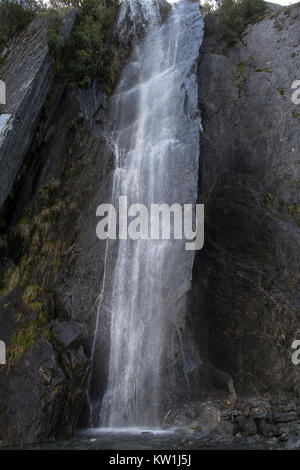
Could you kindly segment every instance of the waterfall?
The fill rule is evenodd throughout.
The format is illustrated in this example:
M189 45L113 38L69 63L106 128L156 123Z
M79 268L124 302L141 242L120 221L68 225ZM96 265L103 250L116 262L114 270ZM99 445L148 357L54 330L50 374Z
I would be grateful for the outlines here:
M134 47L131 59L123 72L118 86L110 101L109 122L109 139L116 158L114 177L113 201L117 203L119 195L128 196L128 204L142 203L149 207L153 203L179 204L196 203L197 198L200 121L198 109L197 81L196 77L198 56L203 34L203 22L198 3L188 0L172 3L168 17L163 23L159 19L159 0L124 0L119 22L125 21L126 14L138 22L138 14L147 23L143 41ZM185 249L185 240L119 240L116 247L116 242L108 242L106 287L101 294L93 350L93 370L90 384L89 399L94 415L93 422L108 427L156 425L160 424L163 405L176 391L176 376L184 374L190 363L182 349L182 334L185 325L186 295L190 286L194 253ZM94 385L105 370L107 377L105 393ZM104 362L103 342L109 343L106 366L98 367Z
M150 0L146 1L134 0L123 0L121 5L118 23L118 27L121 27L122 23L126 22L129 18L132 23L136 25L139 23L143 23L144 25L148 22L152 23L158 19L159 19L160 13L159 6L160 0Z

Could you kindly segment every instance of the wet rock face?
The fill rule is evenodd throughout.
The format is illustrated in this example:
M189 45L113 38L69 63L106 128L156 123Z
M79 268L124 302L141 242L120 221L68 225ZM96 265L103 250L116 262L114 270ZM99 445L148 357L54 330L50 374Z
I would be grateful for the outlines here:
M205 203L206 219L205 248L195 256L192 301L199 347L203 358L232 376L238 392L252 393L267 392L274 394L300 393L300 368L291 364L292 341L299 336L300 279L299 275L300 249L299 207L300 195L299 139L300 108L291 101L293 81L299 79L300 47L299 41L300 7L288 9L278 9L261 22L249 27L241 44L222 55L223 46L207 35L201 50L199 73L199 100L204 130L201 143L199 201Z
M66 247L65 255L49 287L55 291L53 319L44 328L48 341L42 341L38 338L34 347L26 350L20 362L8 370L7 366L0 369L0 439L11 445L17 445L70 437L76 428L86 399L87 383L90 370L90 346L92 341L97 301L103 278L105 244L97 240L95 228L97 221L95 216L97 205L106 202L111 189L112 154L103 150L103 126L106 98L99 84L95 83L89 88L80 90L75 87L62 88L54 100L51 110L40 122L39 135L35 140L31 151L27 156L23 171L15 186L15 196L9 211L12 220L6 222L13 227L28 205L37 200L40 189L45 191L54 180L62 182L56 190L55 200L63 201L69 209L58 216L58 225L52 228L54 237L58 240L63 239ZM24 310L23 300L24 289L18 287L0 300L0 337L10 348L14 333L20 326L17 320L19 313ZM0 267L4 272L16 259L20 247L15 246L0 262ZM84 421L84 427L88 422L88 409ZM38 260L34 269L40 269ZM103 382L105 373L98 379ZM26 404L31 403L31 412ZM47 271L52 267L48 264Z
M27 350L18 364L14 368L13 373L0 374L0 420L1 440L19 446L35 442L54 439L60 436L71 435L77 424L82 407L82 403L85 393L89 370L89 360L84 351L81 331L78 326L67 322L57 323L53 330L54 334L61 330L67 338L73 337L72 344L67 346L64 341L55 347L48 341L39 342L32 348ZM77 330L76 339L73 335Z
M115 26L114 34L114 38L121 46L122 54L129 56L129 55L137 40L143 40L147 26L151 22L163 23L167 19L171 9L171 6L167 0L125 0L121 3L118 20Z
M36 215L41 209L39 198L40 191L48 193L53 182L58 183L51 203L62 201L67 210L60 211L57 215L57 226L52 228L51 237L63 241L66 248L64 258L48 286L55 293L53 319L43 327L45 339L38 336L33 347L26 350L18 363L9 367L0 367L0 439L12 445L70 437L76 428L85 400L89 370L89 343L93 334L96 303L101 285L105 248L96 237L96 207L103 202L110 191L110 153L103 154L103 124L105 113L106 95L97 81L86 89L62 86L49 95L50 104L39 118L39 127L31 142L31 148L24 161L14 185L14 198L8 201L5 214L6 234L14 227L28 206L33 204L36 208ZM13 340L13 335L24 323L37 321L30 311L19 321L20 311L24 311L24 287L19 286L11 291L9 295L2 298L0 304L0 338L6 342L8 352ZM9 267L19 264L22 243L20 239L0 257L1 278ZM30 284L43 283L47 274L39 275L34 271L42 268L37 258L31 273ZM48 272L51 267L51 261L45 265Z
M6 84L6 105L1 107L0 124L0 173L1 177L0 196L0 209L12 189L13 183L31 143L39 120L40 112L50 87L52 79L52 73L51 64L47 42L47 23L45 19L38 18L29 25L21 34L14 38L6 49L2 53L3 64L1 68L1 78ZM75 10L70 12L64 21L61 33L61 38L63 42L67 39L77 18Z
M299 332L299 230L298 226L299 182L299 126L297 106L291 104L291 82L296 79L299 66L299 7L250 27L245 38L245 46L222 55L219 46L209 37L202 47L199 74L199 100L204 130L201 143L199 199L206 204L206 247L196 255L191 302L195 335L204 365L200 373L205 382L229 389L231 375L238 392L298 393L300 381L298 368L292 365L290 345ZM53 284L56 296L55 318L47 327L51 337L26 351L19 363L7 373L0 373L0 438L11 443L27 443L72 435L84 404L89 368L89 346L93 335L99 294L103 288L105 245L96 238L96 206L109 200L112 187L113 157L103 143L103 128L106 116L106 96L97 82L84 91L76 88L62 89L53 108L41 126L41 137L36 140L17 185L10 226L14 226L26 207L37 198L38 191L47 187L54 179L63 181L56 193L66 206L54 234L68 245ZM279 441L289 449L299 446L299 403L238 403L223 405L205 402L194 407L184 423L193 425L192 431L207 440L202 444L210 447L211 432L232 445L233 435L248 445L257 445L257 438L270 446ZM49 61L44 41L35 62L41 66L36 72L39 82L27 90L39 90L36 101L28 97L27 106L38 114L49 85ZM7 310L6 304L22 297L23 291L13 291L0 305L0 337L9 344L19 310ZM9 154L14 167L4 166L6 176L0 194L7 194L21 161ZM0 162L10 145L24 155L26 139L19 144L5 137L2 141ZM35 117L29 113L29 122L14 126L9 132L28 132L33 138ZM100 347L101 361L106 362L108 351L107 339L108 331L104 331ZM105 390L107 372L104 367L98 377L99 394ZM8 109L0 122L16 118L9 115L19 112L17 107ZM12 260L0 259L0 268L4 273ZM198 371L194 383L200 384ZM182 401L187 398L184 386ZM195 386L195 396L200 392Z

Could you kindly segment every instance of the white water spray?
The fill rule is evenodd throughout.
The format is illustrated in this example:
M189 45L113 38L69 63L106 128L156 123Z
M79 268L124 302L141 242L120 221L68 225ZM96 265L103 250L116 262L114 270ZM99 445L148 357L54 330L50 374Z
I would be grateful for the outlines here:
M152 203L181 204L196 204L197 196L200 121L197 104L198 97L196 76L197 60L202 39L203 25L198 3L187 0L172 5L168 18L162 25L159 20L160 16L159 0L124 0L121 10L119 24L123 23L128 16L135 21L141 20L146 26L145 41L135 47L131 61L124 71L120 83L111 99L110 108L110 137L116 158L116 165L112 203L120 195L128 196L128 204L141 203L149 207ZM100 425L110 427L159 425L163 404L172 396L171 377L184 372L190 365L180 349L181 333L184 329L186 308L186 295L190 286L194 253L186 251L184 241L176 240L120 240L117 251L110 245L108 255L112 267L106 279L106 287L101 297L93 350L93 372L90 385L90 402L95 413L100 413L97 404L101 403ZM101 345L105 341L109 343L106 390L103 397L93 390L93 380L103 373L99 368L103 353Z

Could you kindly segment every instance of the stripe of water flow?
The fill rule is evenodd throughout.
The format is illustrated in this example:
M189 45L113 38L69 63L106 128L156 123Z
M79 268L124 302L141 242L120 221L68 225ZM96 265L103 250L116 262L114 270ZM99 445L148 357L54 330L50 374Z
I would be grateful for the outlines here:
M203 33L203 23L197 3L184 0L172 6L168 19L162 25L159 20L159 9L157 0L128 0L122 4L120 22L126 21L126 12L137 21L148 21L143 42L135 46L130 62L123 72L120 82L110 102L110 140L115 153L117 167L114 179L113 201L118 205L118 196L128 196L128 205L139 203L145 204L149 211L152 203L181 204L196 203L200 121L197 109L196 63ZM180 240L119 240L117 255L109 242L106 256L110 258L109 266L113 265L100 299L92 356L93 377L101 376L102 371L98 370L100 347L105 332L109 330L108 341L107 385L101 404L100 425L110 427L159 425L161 406L165 396L172 393L165 380L166 372L172 373L169 366L171 362L176 362L176 371L181 357L177 339L184 328L185 295L190 285L194 253L185 250L185 242ZM91 407L99 414L99 407ZM183 373L188 364L182 364ZM94 387L91 378L90 390Z

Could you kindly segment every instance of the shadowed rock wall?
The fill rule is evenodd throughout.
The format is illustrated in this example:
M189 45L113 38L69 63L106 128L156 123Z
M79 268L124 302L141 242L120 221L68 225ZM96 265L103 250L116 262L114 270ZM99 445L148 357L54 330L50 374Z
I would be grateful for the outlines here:
M241 43L223 54L224 46L208 33L202 46L199 71L199 100L204 130L201 143L199 201L205 203L206 219L205 248L196 255L192 301L199 347L202 356L216 367L230 374L239 392L248 394L271 393L300 393L300 369L291 363L292 341L299 336L300 306L300 168L299 164L300 146L300 107L292 103L292 82L299 79L300 51L300 7L289 8L273 7L264 20L248 28Z

